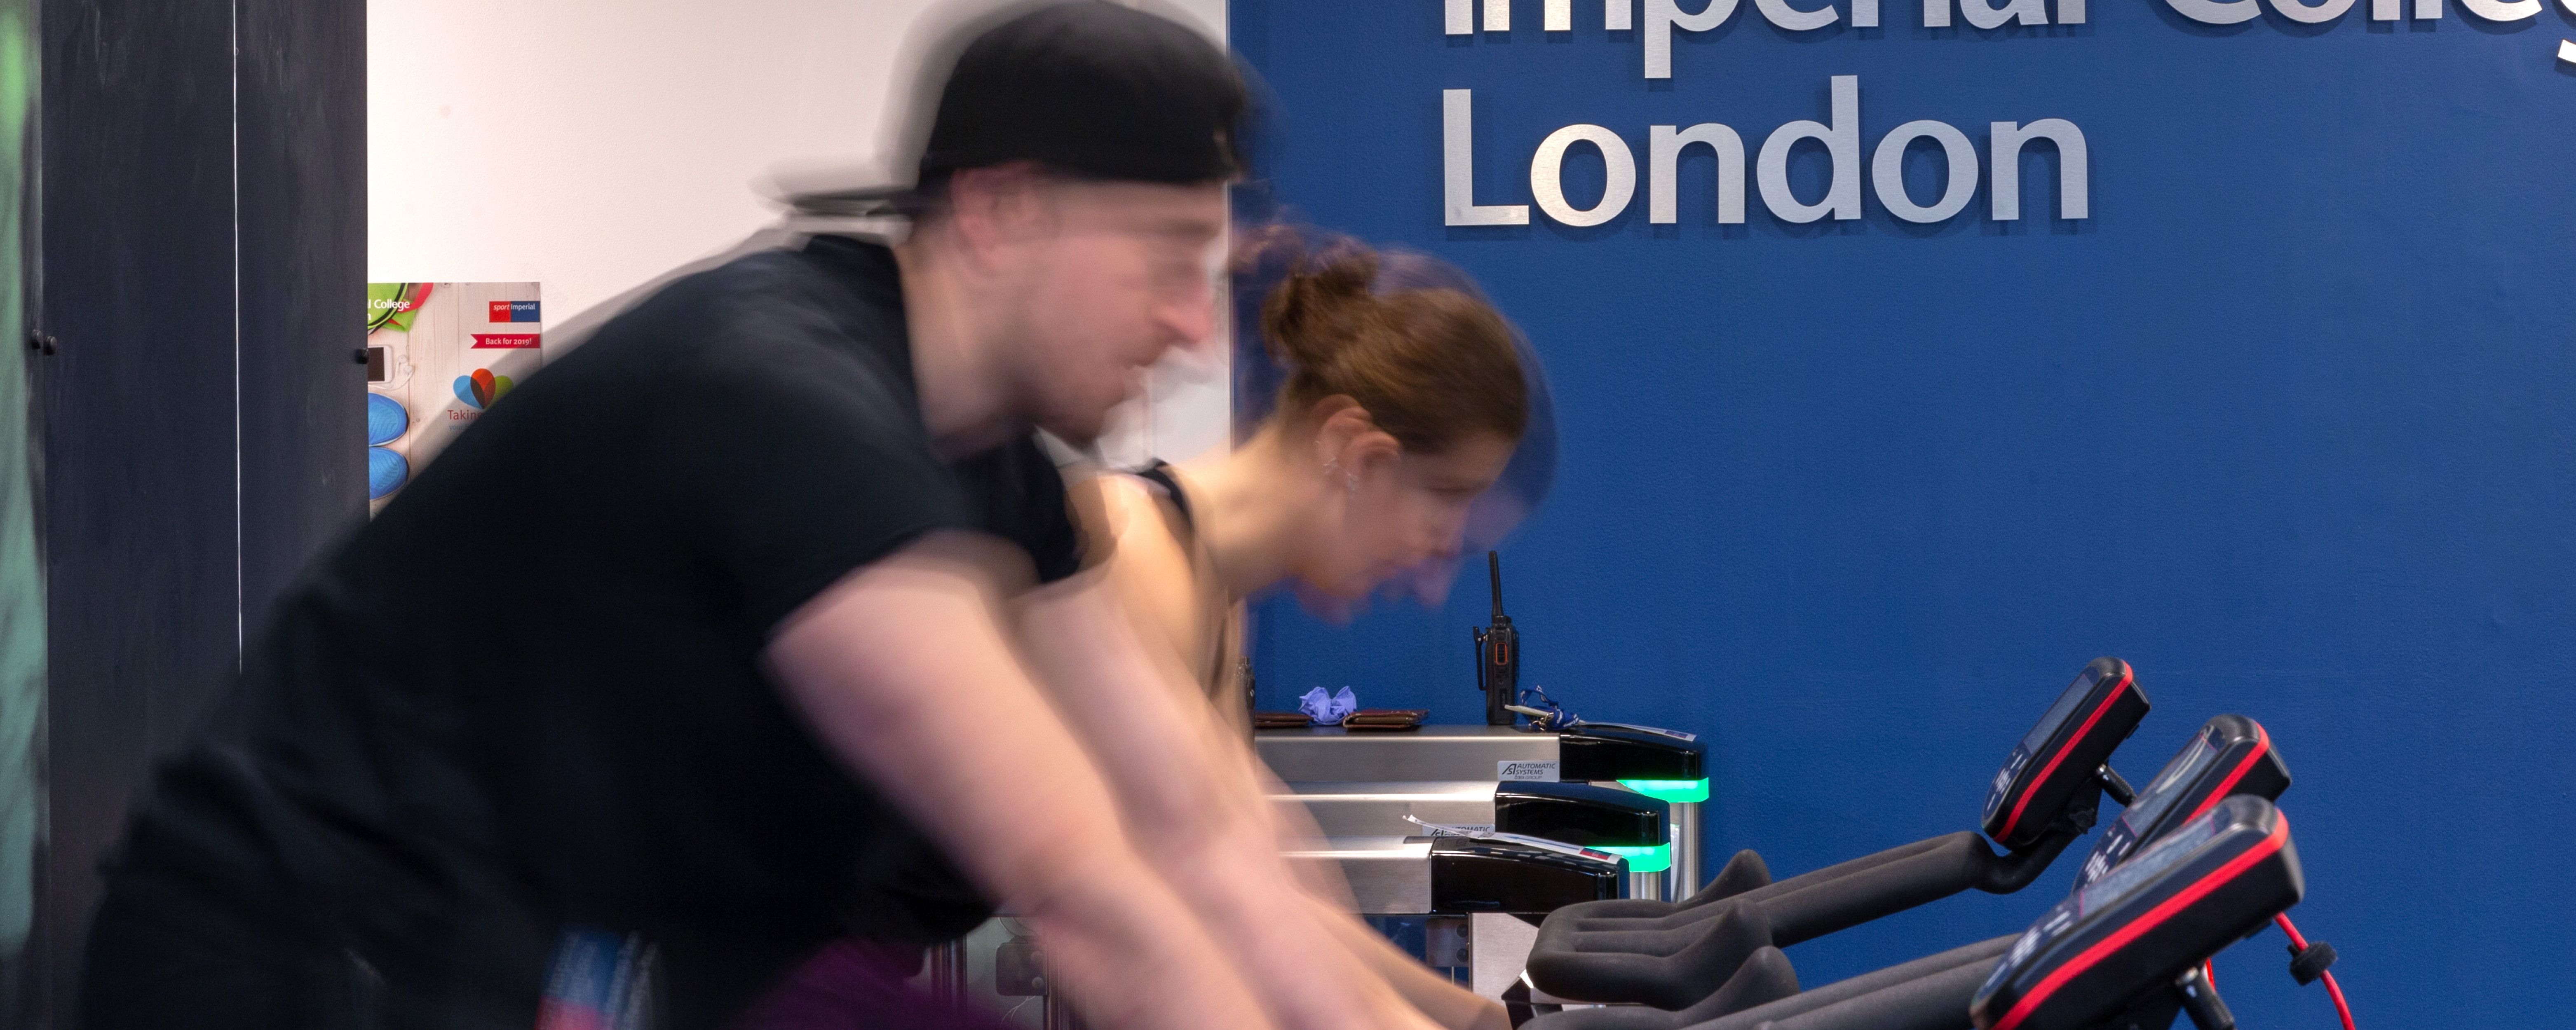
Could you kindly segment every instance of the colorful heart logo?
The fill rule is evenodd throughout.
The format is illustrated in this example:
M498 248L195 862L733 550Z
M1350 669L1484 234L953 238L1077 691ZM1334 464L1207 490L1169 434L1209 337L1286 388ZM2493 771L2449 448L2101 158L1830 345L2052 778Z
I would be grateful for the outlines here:
M454 384L454 391L461 401L478 411L487 408L514 387L514 381L506 375L496 375L488 369L477 369L468 375L458 377Z

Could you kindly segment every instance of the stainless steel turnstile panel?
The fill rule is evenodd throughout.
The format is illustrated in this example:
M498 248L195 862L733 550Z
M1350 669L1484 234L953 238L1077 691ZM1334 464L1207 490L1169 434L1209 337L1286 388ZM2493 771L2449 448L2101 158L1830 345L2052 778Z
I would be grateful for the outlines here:
M1285 781L1370 782L1495 781L1499 761L1557 761L1558 743L1555 734L1522 732L1508 727L1474 726L1428 726L1405 732L1352 732L1336 727L1257 731L1254 738L1257 752L1278 778Z
M1493 823L1493 789L1505 762L1557 762L1558 736L1493 726L1427 726L1406 732L1350 731L1337 727L1257 731L1254 738L1258 755L1308 809L1325 837L1392 835L1417 831L1402 818L1408 813L1429 822L1486 827ZM1677 899L1696 891L1702 880L1697 846L1698 804L1673 804L1670 831L1672 867L1668 871L1633 874L1631 897Z
M1557 762L1558 736L1487 726L1430 726L1403 733L1351 732L1335 727L1255 733L1257 753L1289 791L1276 799L1301 801L1316 820L1322 838L1287 851L1293 857L1333 863L1350 887L1358 913L1389 925L1428 921L1432 938L1450 940L1435 967L1453 967L1477 991L1494 997L1517 979L1535 930L1523 917L1497 913L1432 916L1431 841L1405 815L1436 823L1488 827L1494 822L1494 800L1502 762ZM931 963L922 984L1005 1011L1010 1022L1033 1030L1062 1026L1064 1011L1052 997L1002 992L994 952L1024 934L1012 920L996 919ZM1685 895L1695 885L1697 805L1674 805L1674 873L1635 874L1630 896Z
M1432 823L1488 828L1495 822L1496 782L1381 782L1357 783L1295 782L1286 784L1291 793L1273 800L1302 802L1323 837L1413 836L1425 831L1405 819L1408 815Z
M1426 914L1432 912L1431 841L1428 837L1382 836L1330 838L1316 842L1311 848L1286 852L1293 859L1334 863L1350 887L1358 913L1365 915L1403 915Z

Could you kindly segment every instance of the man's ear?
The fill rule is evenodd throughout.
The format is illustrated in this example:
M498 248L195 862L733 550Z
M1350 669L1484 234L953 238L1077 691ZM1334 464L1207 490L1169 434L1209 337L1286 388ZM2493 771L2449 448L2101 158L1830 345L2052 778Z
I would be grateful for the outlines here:
M1042 231L1053 212L1044 195L1045 172L1031 162L1018 162L996 166L953 171L947 190L947 226L963 257L978 267L990 267L997 255L1011 243Z

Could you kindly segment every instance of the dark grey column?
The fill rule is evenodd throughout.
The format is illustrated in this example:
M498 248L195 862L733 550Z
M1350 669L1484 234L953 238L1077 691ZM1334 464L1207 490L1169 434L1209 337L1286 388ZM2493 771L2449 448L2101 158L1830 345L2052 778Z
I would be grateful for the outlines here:
M365 12L364 0L240 0L239 224L241 268L243 603L247 631L255 641L276 598L322 547L355 529L366 516L365 367L353 357L362 348L366 275Z
M86 922L98 896L97 862L118 836L150 760L175 745L236 671L243 634L256 633L268 604L312 554L363 517L363 369L359 364L364 273L364 42L362 1L191 3L174 0L36 0L41 73L35 329L60 340L55 354L32 357L38 403L49 620L48 759L50 845L41 860L37 935L18 978L25 990L0 1015L9 1026L69 1026Z

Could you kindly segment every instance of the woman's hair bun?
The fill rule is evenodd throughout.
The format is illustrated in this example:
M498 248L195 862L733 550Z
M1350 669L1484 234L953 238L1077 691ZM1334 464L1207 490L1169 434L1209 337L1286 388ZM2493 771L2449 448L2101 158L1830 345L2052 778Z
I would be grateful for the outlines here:
M1352 243L1337 243L1299 256L1266 301L1263 320L1267 345L1274 359L1293 368L1319 368L1330 363L1335 353L1365 332L1366 323L1380 316L1381 303L1369 290L1379 265L1375 252Z
M1237 269L1272 268L1280 277L1261 303L1260 333L1265 348L1287 373L1279 389L1277 416L1296 420L1329 398L1345 397L1356 403L1375 424L1412 450L1435 453L1470 432L1485 431L1516 441L1528 424L1526 384L1511 329L1463 273L1434 259L1399 251L1384 256L1359 241L1331 235L1316 244L1285 227L1250 235L1238 252ZM1382 269L1390 282L1384 293L1377 292Z

